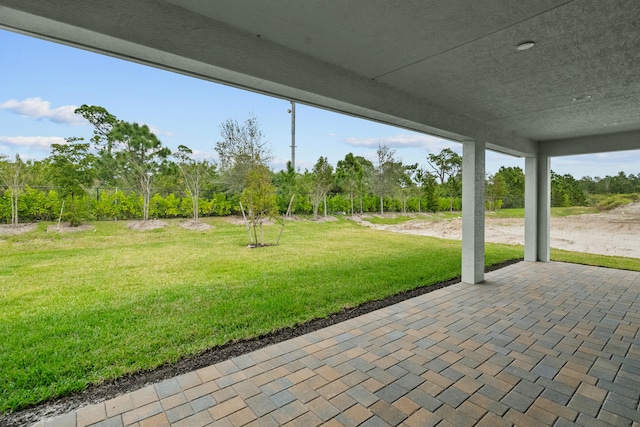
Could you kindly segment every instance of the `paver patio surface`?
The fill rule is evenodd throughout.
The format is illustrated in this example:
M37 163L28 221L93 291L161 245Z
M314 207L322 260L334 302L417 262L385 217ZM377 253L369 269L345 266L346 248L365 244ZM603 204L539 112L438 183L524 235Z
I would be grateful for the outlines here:
M38 427L80 426L320 426L540 426L640 426L640 273L562 263L535 263L521 262L487 274L485 283L478 285L459 283L369 314L225 361L53 419L37 423Z

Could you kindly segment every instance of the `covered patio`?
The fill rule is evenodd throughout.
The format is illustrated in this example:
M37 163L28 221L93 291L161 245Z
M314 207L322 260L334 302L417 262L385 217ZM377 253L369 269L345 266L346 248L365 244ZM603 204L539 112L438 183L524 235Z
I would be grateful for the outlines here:
M567 426L640 426L640 273L562 263L537 263L521 262L487 274L484 285L458 283L354 319L231 359L38 424L37 427L86 426L322 426Z
M640 149L640 7L637 0L541 0L537 1L493 0L361 2L145 0L68 0L62 1L0 0L0 27L164 69L453 140L463 144L463 209L462 282L359 318L276 345L39 424L48 426L193 425L239 426L300 425L424 426L431 425L639 425L640 375L640 273L550 262L550 161L557 156ZM484 275L484 195L486 149L525 158L526 190L524 262Z

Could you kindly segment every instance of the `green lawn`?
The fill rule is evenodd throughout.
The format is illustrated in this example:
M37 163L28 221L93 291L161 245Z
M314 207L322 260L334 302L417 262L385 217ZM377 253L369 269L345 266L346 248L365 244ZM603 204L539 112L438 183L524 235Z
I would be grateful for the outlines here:
M640 271L640 259L616 256L608 256L592 254L572 252L558 249L551 248L551 259L554 261L568 262L572 263L596 266L635 271Z
M305 221L287 223L280 246L252 249L246 247L248 236L243 226L231 225L223 219L206 220L216 227L204 233L180 229L174 221L165 229L143 232L127 230L122 222L95 223L95 230L65 234L45 233L46 224L39 224L37 231L0 240L0 412L18 409L125 373L152 368L230 341L250 337L328 315L341 309L424 285L436 283L458 276L460 269L460 242L371 230L341 219L337 222L317 223ZM487 245L487 265L522 257L522 247L502 245ZM267 231L274 235L276 226Z
M455 212L447 212L427 213L417 214L413 216L402 215L386 217L381 217L375 216L365 217L362 219L374 224L387 225L393 225L412 220L430 220L434 221L452 219L461 217L462 213L454 211ZM566 216L587 214L600 212L594 207L551 207L551 215L555 217L562 217ZM500 209L496 211L486 211L485 214L487 218L524 218L525 211L524 208L510 208L508 209Z
M591 213L599 213L598 209L594 207L583 207L576 206L572 207L551 207L551 215L557 217L561 217L575 215L579 215ZM500 209L496 211L486 211L486 217L511 218L524 218L525 208L510 208L508 209Z
M372 216L368 216L361 218L365 221L378 225L394 225L413 220L423 220L438 221L457 218L461 218L461 212L452 212L422 213L415 214L412 216L407 216L403 215L386 217Z

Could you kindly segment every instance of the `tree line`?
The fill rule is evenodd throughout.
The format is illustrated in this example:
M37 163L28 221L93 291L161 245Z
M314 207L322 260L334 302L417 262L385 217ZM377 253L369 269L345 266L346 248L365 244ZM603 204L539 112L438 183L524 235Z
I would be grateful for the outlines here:
M404 163L396 157L395 151L383 143L378 147L373 161L349 153L333 167L325 157L320 157L311 170L295 171L289 162L285 170L274 173L268 167L272 155L257 118L251 115L243 123L228 118L220 127L220 140L213 145L218 157L218 162L199 159L188 146L181 145L173 154L146 125L120 120L102 107L84 105L75 111L91 123L94 132L89 142L77 137L66 138L66 144L52 144L50 155L43 160L24 161L17 155L14 160L0 155L0 188L4 189L0 202L0 222L17 225L19 221L55 220L60 217L74 226L85 220L136 219L191 217L195 222L202 216L248 214L257 241L257 231L265 218L277 214L325 215L336 213L457 211L461 209L461 156L447 148L436 154L427 154L425 165ZM567 174L561 175L551 172L551 206L585 206L593 194L640 193L640 175L620 173L613 177L585 177L578 180ZM486 207L491 210L524 207L524 171L518 167L501 167L499 171L486 177Z

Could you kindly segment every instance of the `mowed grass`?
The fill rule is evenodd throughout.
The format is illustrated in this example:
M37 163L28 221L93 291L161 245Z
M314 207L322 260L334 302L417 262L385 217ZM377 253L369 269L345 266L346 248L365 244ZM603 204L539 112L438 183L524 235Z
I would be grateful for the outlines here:
M556 261L587 265L598 266L625 270L640 271L640 259L634 258L615 256L610 256L573 252L552 248L551 249L551 260Z
M83 389L89 384L121 376L126 373L149 369L233 340L248 338L331 314L366 301L378 299L415 287L437 283L460 275L461 242L372 230L343 219L329 223L288 222L279 246L249 250L246 229L221 219L207 221L216 227L206 232L183 230L173 221L167 229L142 232L126 229L123 222L94 223L95 230L63 234L44 232L46 224L40 224L37 230L24 235L0 238L0 412L15 410L58 396ZM486 265L522 257L522 247L488 244L486 251ZM267 231L274 240L278 229L270 226Z
M586 207L575 206L571 207L554 207L550 208L551 216L560 217L597 213L600 211L595 207ZM509 208L507 209L500 209L496 211L486 211L486 217L511 218L524 218L525 214L525 208Z

